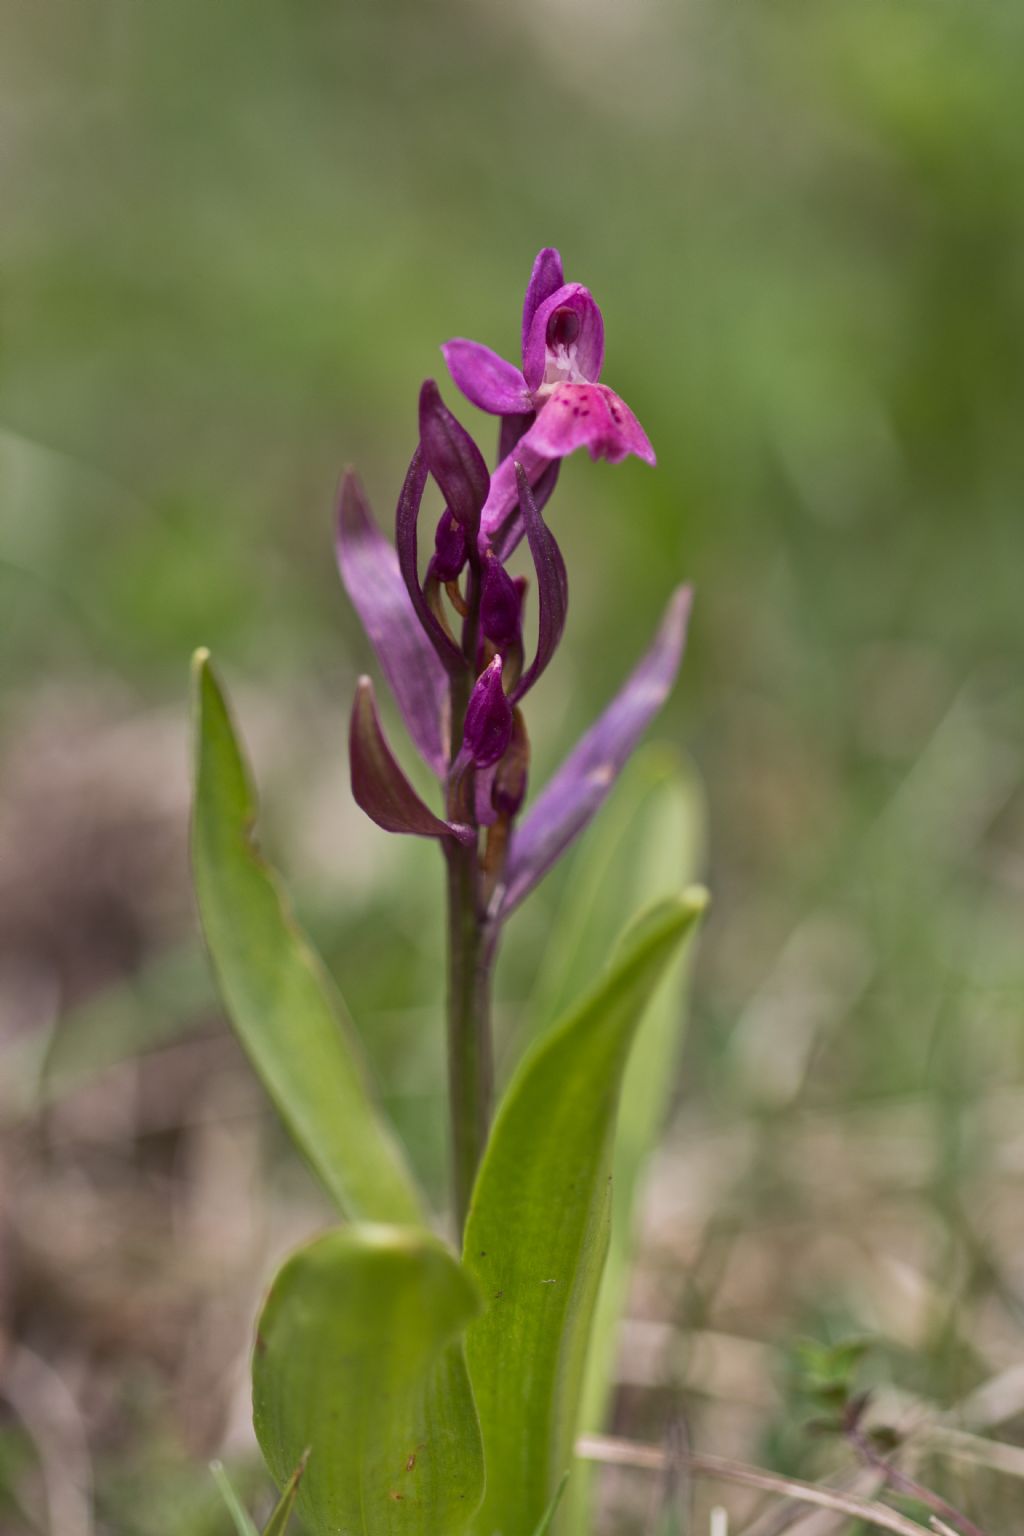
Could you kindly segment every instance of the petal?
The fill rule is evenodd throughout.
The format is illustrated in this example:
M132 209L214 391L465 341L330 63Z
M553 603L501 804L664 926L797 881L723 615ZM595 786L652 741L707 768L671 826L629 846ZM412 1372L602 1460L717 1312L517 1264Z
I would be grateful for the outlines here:
M448 681L446 671L417 618L400 571L397 555L375 522L358 477L350 470L344 477L340 495L336 545L339 568L344 585L378 657L415 746L429 767L441 777L448 769Z
M522 372L483 344L456 337L444 344L441 349L454 383L472 404L491 414L508 415L531 410L530 399Z
M478 534L480 514L488 495L490 478L486 464L475 442L444 404L435 381L429 380L422 385L419 406L419 421L421 442L426 465L439 486L450 510L474 540Z
M538 595L538 639L536 655L512 692L511 703L516 704L543 674L561 639L566 619L568 599L568 585L565 564L556 540L539 513L524 469L518 462L516 467L521 507L531 554L537 575Z
M603 802L649 721L665 701L675 678L682 655L692 595L688 586L675 591L653 644L611 704L587 732L544 789L513 836L506 872L506 885L499 909L501 917L508 915L538 883L588 823Z
M565 383L556 387L527 436L530 448L544 458L565 457L579 447L586 447L592 459L604 458L615 464L632 453L650 464L655 464L655 455L647 436L628 406L609 388L603 385Z
M562 262L559 252L553 248L543 248L535 259L525 294L522 327L522 345L524 360L533 318L539 306L564 285L564 278Z
M368 677L361 677L358 683L350 724L349 749L352 791L357 804L378 825L389 832L430 837L455 837L464 842L473 841L472 829L443 821L431 812L414 790L394 756L384 735L377 710L372 683Z
M604 355L604 329L601 311L589 291L582 284L567 284L556 291L538 307L531 323L530 331L524 351L524 377L530 392L535 392L543 384L551 350L549 343L549 327L557 311L566 311L574 317L580 328L572 345L575 350L575 366L586 381L595 381L599 378Z
M418 519L427 473L427 468L422 447L418 446L410 463L396 509L396 548L399 568L411 605L424 637L433 648L443 667L450 674L456 675L467 665L462 651L442 625L426 600L419 578L418 555Z

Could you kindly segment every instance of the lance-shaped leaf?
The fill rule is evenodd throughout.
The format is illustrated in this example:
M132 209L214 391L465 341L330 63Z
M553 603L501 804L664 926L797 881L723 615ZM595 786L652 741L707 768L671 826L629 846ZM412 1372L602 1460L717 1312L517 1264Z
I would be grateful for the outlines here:
M474 1190L465 1236L464 1263L479 1282L485 1308L466 1333L467 1359L480 1418L487 1469L487 1490L476 1528L481 1534L535 1530L570 1459L577 1424L583 1366L608 1237L611 1155L620 1087L631 1045L652 992L703 908L703 893L695 892L659 905L626 937L609 971L586 996L524 1059L502 1101Z
M596 823L580 841L548 934L539 974L531 992L528 1013L538 1018L551 1018L576 995L598 969L624 923L647 903L699 878L703 867L705 816L703 795L694 769L660 741L641 749L628 765ZM620 1342L619 1323L626 1300L635 1246L637 1192L662 1127L677 1077L686 1013L684 977L692 951L689 947L673 961L652 998L634 1042L622 1087L613 1164L611 1239L595 1313L583 1390L581 1428L584 1433L603 1431ZM571 1530L591 1530L588 1506L594 1480L593 1463L579 1463L569 1489L565 1522Z
M454 1536L469 1524L483 1492L483 1466L479 1430L459 1336L478 1307L475 1288L465 1270L442 1244L424 1232L400 1228L355 1226L327 1233L294 1255L277 1275L260 1319L253 1361L253 1405L255 1432L274 1477L283 1483L307 1447L310 1458L298 1492L297 1510L312 1536Z
M453 836L466 843L473 841L475 835L470 828L442 820L433 813L419 797L395 758L385 737L377 710L372 682L367 676L358 680L350 723L349 750L352 792L357 803L370 819L388 832L440 838Z
M563 634L568 606L568 582L565 564L556 540L539 513L536 502L523 466L515 463L520 502L530 550L537 576L538 604L538 633L537 650L532 662L517 684L511 695L512 702L517 703L541 676L555 652Z
M427 468L422 446L417 446L405 478L396 511L396 546L399 569L416 618L434 651L448 673L455 675L467 668L466 660L459 647L428 604L420 581L418 562L418 521L427 474Z
M376 523L357 475L350 471L344 477L340 493L336 545L338 564L344 585L376 653L414 743L426 763L440 777L446 773L448 760L448 677L434 647L417 616L399 566L398 557Z
M538 883L598 810L651 718L663 704L673 684L682 656L691 601L691 589L682 586L674 593L653 644L611 704L580 741L543 790L514 835L506 875L506 887L500 910L503 916L511 912Z
M422 386L419 405L420 438L426 465L436 481L452 514L466 530L467 536L475 540L479 529L481 511L488 494L490 479L485 460L471 437L443 403L436 382L429 380Z
M294 919L278 877L264 859L255 840L255 796L224 699L205 651L198 651L193 663L193 700L196 752L192 839L194 880L203 929L228 1017L292 1137L341 1209L350 1216L383 1221L414 1222L424 1219L422 1203L400 1149L373 1101L359 1048L331 980Z

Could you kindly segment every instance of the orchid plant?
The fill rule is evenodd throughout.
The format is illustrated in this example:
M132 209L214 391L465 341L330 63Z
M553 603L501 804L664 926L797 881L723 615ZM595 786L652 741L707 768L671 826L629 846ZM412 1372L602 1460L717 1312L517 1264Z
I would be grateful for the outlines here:
M202 924L229 1017L295 1141L346 1219L284 1263L260 1315L253 1357L254 1424L268 1466L312 1533L533 1534L557 1519L587 1529L583 1500L554 1512L583 1416L600 1417L607 1391L610 1328L620 1296L606 1272L614 1165L624 1173L613 1204L628 1240L628 1197L662 1103L680 1010L677 988L663 990L706 900L698 887L664 898L634 921L559 1019L541 1026L494 1109L491 995L496 957L507 921L594 817L673 683L682 655L691 594L681 586L671 596L647 654L537 796L529 798L528 695L554 659L566 625L569 576L546 513L563 457L584 446L594 458L655 457L632 411L601 379L603 315L586 287L565 281L559 253L546 248L535 259L522 314L522 370L475 341L451 340L442 350L455 384L474 405L501 418L495 471L429 380L420 391L417 444L398 499L393 546L377 525L357 476L344 476L337 528L338 567L417 752L440 786L435 810L417 792L385 736L370 678L358 680L348 736L352 790L359 807L386 832L435 839L443 855L447 886L447 1041L452 1179L448 1224L433 1217L371 1090L352 1027L332 982L293 919L279 882L254 843L255 798L230 715L206 651L193 666L197 732L193 859ZM615 1147L616 1120L631 1057L647 1054L647 1080L632 1089L631 1145ZM419 522L429 481L443 502L429 559L421 563ZM528 647L523 619L531 586L536 592L536 642ZM533 579L512 573L508 561L525 538Z

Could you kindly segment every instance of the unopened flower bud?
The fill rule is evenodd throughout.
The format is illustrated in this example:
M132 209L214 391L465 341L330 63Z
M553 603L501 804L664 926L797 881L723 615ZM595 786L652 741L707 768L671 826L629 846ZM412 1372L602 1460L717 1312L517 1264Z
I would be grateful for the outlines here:
M430 562L428 573L442 583L457 580L463 569L467 558L467 543L465 530L447 508L439 520L435 536L435 552Z
M488 768L503 757L509 745L513 727L512 709L505 694L502 682L502 660L500 655L496 655L474 685L466 712L464 730L464 746L477 769Z
M497 647L503 650L517 643L520 638L521 598L517 584L508 574L498 559L491 555L483 562L480 604L480 622L483 633Z

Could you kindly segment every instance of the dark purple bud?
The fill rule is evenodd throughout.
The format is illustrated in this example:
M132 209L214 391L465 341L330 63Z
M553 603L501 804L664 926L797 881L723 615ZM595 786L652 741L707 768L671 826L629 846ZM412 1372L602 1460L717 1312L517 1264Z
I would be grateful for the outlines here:
M417 525L425 485L427 470L422 447L416 447L399 499L396 514L396 548L400 570L418 620L444 665L450 674L458 674L466 665L462 651L434 613L426 599L419 579Z
M439 838L453 836L464 842L472 841L473 833L468 827L444 821L434 815L419 797L393 755L384 735L377 711L372 684L367 676L358 682L350 725L349 748L352 792L357 804L377 824L389 832Z
M419 412L420 439L427 467L440 488L448 508L470 536L475 539L479 529L480 515L490 487L490 476L482 455L470 436L443 403L436 382L428 379L421 388Z
M508 747L512 732L513 720L512 708L505 694L502 682L502 658L497 654L475 683L466 711L464 731L464 746L477 769L486 769L502 758Z
M491 797L494 808L502 815L511 818L517 815L525 798L527 786L530 749L524 720L521 712L517 707L513 712L513 728L509 746L496 768Z
M465 565L467 557L467 543L465 531L447 508L439 521L435 535L435 551L429 566L430 574L442 583L457 580Z
M489 555L483 562L480 603L480 622L483 633L500 651L516 644L520 637L521 601L517 584L493 555Z
M540 677L554 654L564 630L568 600L567 575L563 558L554 536L541 517L523 467L517 462L516 467L521 509L537 577L538 601L538 643L535 657L513 690L512 701L517 703Z

